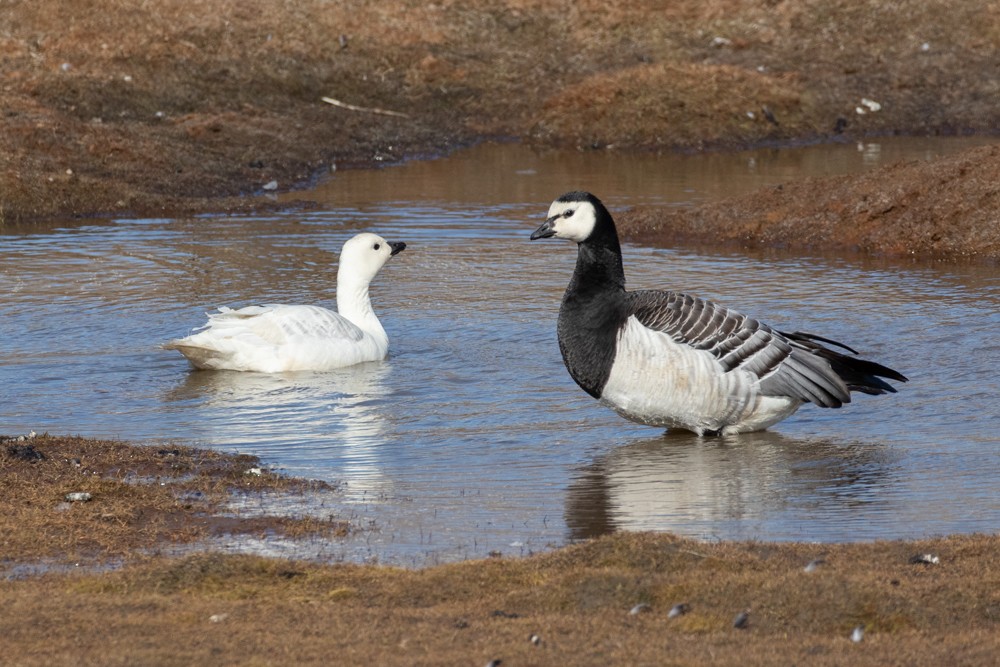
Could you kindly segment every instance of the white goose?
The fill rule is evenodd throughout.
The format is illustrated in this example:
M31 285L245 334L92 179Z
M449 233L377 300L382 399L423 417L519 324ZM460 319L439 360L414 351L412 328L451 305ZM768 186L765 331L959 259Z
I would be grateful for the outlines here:
M402 242L392 243L375 234L362 232L346 242L341 250L337 281L337 312L310 305L266 305L245 307L237 310L221 307L218 313L209 313L209 321L190 336L169 341L163 348L178 350L198 369L249 371L269 373L303 370L327 370L385 358L388 350L388 336L372 309L368 286L388 260L406 247Z
M853 349L831 340L803 332L783 333L738 313L702 299L669 291L626 291L620 246L614 221L602 202L588 192L570 192L553 201L546 220L531 236L532 240L554 236L578 243L578 261L561 303L557 328L559 346L568 372L582 389L626 418L647 425L688 429L700 435L729 434L762 430L793 414L804 402L835 408L851 401L850 391L877 394L896 391L881 377L906 382L905 376L882 365L831 350L820 343L832 344L856 355Z

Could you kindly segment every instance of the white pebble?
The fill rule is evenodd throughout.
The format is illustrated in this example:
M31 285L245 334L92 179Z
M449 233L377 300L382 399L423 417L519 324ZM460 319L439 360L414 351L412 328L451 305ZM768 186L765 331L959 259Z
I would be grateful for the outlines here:
M677 617L685 614L690 611L690 605L686 603L679 603L672 607L668 614L668 619Z
M865 107L872 112L878 112L882 108L881 104L873 100L866 98L861 98L861 105Z
M265 191L272 191L278 189L278 183L275 179L262 186Z
M65 500L69 502L84 502L92 500L92 495L87 492L72 492L65 495Z
M825 559L816 559L811 561L804 567L804 571L808 573L814 572L816 570L825 563Z
M630 615L637 615L641 613L651 611L651 606L647 603L640 603L632 607L630 611Z
M862 641L864 636L864 625L860 625L855 627L851 635L851 642L858 643Z

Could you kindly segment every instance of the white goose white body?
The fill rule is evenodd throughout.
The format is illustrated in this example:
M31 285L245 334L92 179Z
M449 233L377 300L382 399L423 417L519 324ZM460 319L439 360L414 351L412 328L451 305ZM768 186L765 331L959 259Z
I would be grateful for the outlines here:
M828 343L855 352L840 343L802 332L785 333L709 301L666 290L626 291L620 245L613 219L599 199L587 192L570 192L553 201L546 221L531 235L532 239L555 237L578 243L577 264L560 306L557 332L560 350L568 372L583 390L626 418L647 425L690 430L699 434L732 434L762 430L791 415L806 402L833 409L850 402L852 390L874 395L896 391L882 377L906 382L906 377L885 366L832 350L820 343Z
M404 243L389 243L375 234L362 233L349 240L342 249L337 282L337 312L313 305L262 305L233 309L224 307L209 315L208 322L190 336L168 342L162 347L178 350L198 369L248 371L271 373L306 370L321 371L384 359L388 352L388 337L370 303L369 284L388 259L406 247Z

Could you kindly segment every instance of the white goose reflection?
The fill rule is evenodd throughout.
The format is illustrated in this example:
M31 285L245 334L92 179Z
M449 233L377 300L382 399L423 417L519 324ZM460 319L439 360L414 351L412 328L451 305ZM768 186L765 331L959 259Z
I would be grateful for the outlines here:
M317 477L344 485L345 500L371 500L391 494L391 480L384 474L379 452L390 427L383 410L392 387L387 381L392 366L384 362L373 362L327 372L302 372L269 374L223 371L194 371L187 374L183 383L169 392L165 402L175 410L189 412L197 421L198 435L216 447L233 448L265 458L280 459L287 470L298 476ZM331 469L338 476L328 480Z
M873 535L857 534L858 538L878 537L878 518L888 518L892 508L882 495L892 484L892 463L889 449L874 443L840 443L794 438L767 431L714 439L679 433L635 441L609 452L577 472L568 489L566 522L572 539L582 539L621 530L669 531L694 537L740 539L767 533L770 539L823 539L823 532L840 535L855 522Z

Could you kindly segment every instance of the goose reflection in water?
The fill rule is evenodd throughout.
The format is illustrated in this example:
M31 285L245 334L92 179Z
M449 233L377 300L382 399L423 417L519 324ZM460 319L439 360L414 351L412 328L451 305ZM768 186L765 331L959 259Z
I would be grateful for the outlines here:
M190 411L197 415L196 435L222 448L230 447L268 459L279 459L295 476L316 477L344 485L345 501L369 500L391 494L392 482L384 473L379 448L385 441L389 426L384 410L387 402L385 398L394 389L387 380L392 366L383 362L371 362L326 372L295 372L271 374L224 371L198 371L186 373L184 382L168 393L165 403L179 411ZM334 469L335 479L328 479L330 469Z
M768 431L709 440L681 432L636 441L614 449L578 471L569 485L565 517L571 539L584 539L621 530L672 532L696 538L750 539L757 535L755 527L766 523L769 530L759 532L783 539L822 539L823 523L830 523L829 534L842 535L853 522L873 533L858 538L878 537L876 524L865 525L874 515L889 519L892 503L883 494L895 484L890 449L874 443L839 443L810 439L797 439Z

